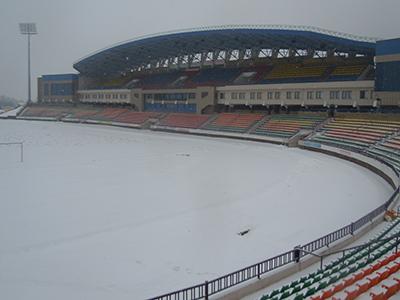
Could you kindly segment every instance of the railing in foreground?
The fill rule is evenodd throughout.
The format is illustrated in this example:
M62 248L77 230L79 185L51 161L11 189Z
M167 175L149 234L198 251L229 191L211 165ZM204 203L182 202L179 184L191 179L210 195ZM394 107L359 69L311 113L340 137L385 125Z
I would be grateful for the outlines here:
M244 282L254 278L260 278L261 275L293 262L297 262L296 255L296 249L287 252L242 269L201 284L173 292L149 299L150 300L186 300L209 299L209 296L213 295ZM309 252L313 252L331 244L332 243L352 234L377 217L387 210L391 203L395 200L399 193L399 186L389 199L383 204L366 215L354 222L307 244L300 247L300 248ZM300 257L307 256L303 252Z

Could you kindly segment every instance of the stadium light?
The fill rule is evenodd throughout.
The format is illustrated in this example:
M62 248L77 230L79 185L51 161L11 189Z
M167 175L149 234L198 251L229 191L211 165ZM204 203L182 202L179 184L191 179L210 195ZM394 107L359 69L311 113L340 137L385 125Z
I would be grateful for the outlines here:
M39 33L37 31L36 24L34 23L20 23L19 26L20 30L20 34L27 35L28 39L28 105L31 101L31 77L30 48L30 39L31 35L35 35Z

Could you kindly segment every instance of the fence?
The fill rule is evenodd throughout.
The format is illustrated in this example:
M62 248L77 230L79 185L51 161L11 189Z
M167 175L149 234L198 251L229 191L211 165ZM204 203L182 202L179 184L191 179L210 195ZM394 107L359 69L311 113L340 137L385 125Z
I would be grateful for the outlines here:
M261 275L286 265L293 262L298 262L298 259L309 254L302 252L300 253L294 249L274 257L212 280L187 288L149 299L147 300L186 300L209 299L209 296L216 294L223 291L254 278L260 278ZM369 213L352 223L324 236L302 246L300 248L308 252L313 252L330 245L330 244L352 234L373 220L387 210L387 209L399 194L399 186L386 202Z

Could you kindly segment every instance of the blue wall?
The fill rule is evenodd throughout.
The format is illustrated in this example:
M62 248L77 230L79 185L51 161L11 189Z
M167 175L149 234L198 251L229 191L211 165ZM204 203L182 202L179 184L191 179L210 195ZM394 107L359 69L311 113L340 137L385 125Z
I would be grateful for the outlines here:
M376 52L376 56L385 55L396 54L400 54L400 38L395 39L386 40L378 41L377 43Z
M52 75L42 75L42 80L45 81L65 81L74 80L78 80L78 75L76 74L54 74Z
M152 104L150 103L145 103L144 106L144 110L147 111L168 112L181 112L192 113L196 113L197 108L197 104L192 104L176 103L178 104L170 103L163 103L165 104L157 103Z
M51 88L51 95L54 96L69 96L73 95L73 84L71 83L52 83L50 84Z
M376 74L375 87L377 91L400 91L400 61L393 62L377 63L376 68Z

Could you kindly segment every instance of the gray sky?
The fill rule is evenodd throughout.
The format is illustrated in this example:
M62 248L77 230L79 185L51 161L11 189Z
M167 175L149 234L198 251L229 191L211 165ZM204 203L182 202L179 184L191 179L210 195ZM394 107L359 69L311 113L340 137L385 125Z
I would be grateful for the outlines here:
M86 55L101 48L142 35L177 29L214 25L233 24L285 24L318 26L327 29L360 35L387 38L400 37L400 0L394 0L196 0L61 0L0 0L0 94L25 99L27 98L27 44L26 37L19 35L18 22L36 22L40 34L32 38L32 73L33 99L36 99L36 78L42 74L48 74L74 72L72 66L73 62Z

